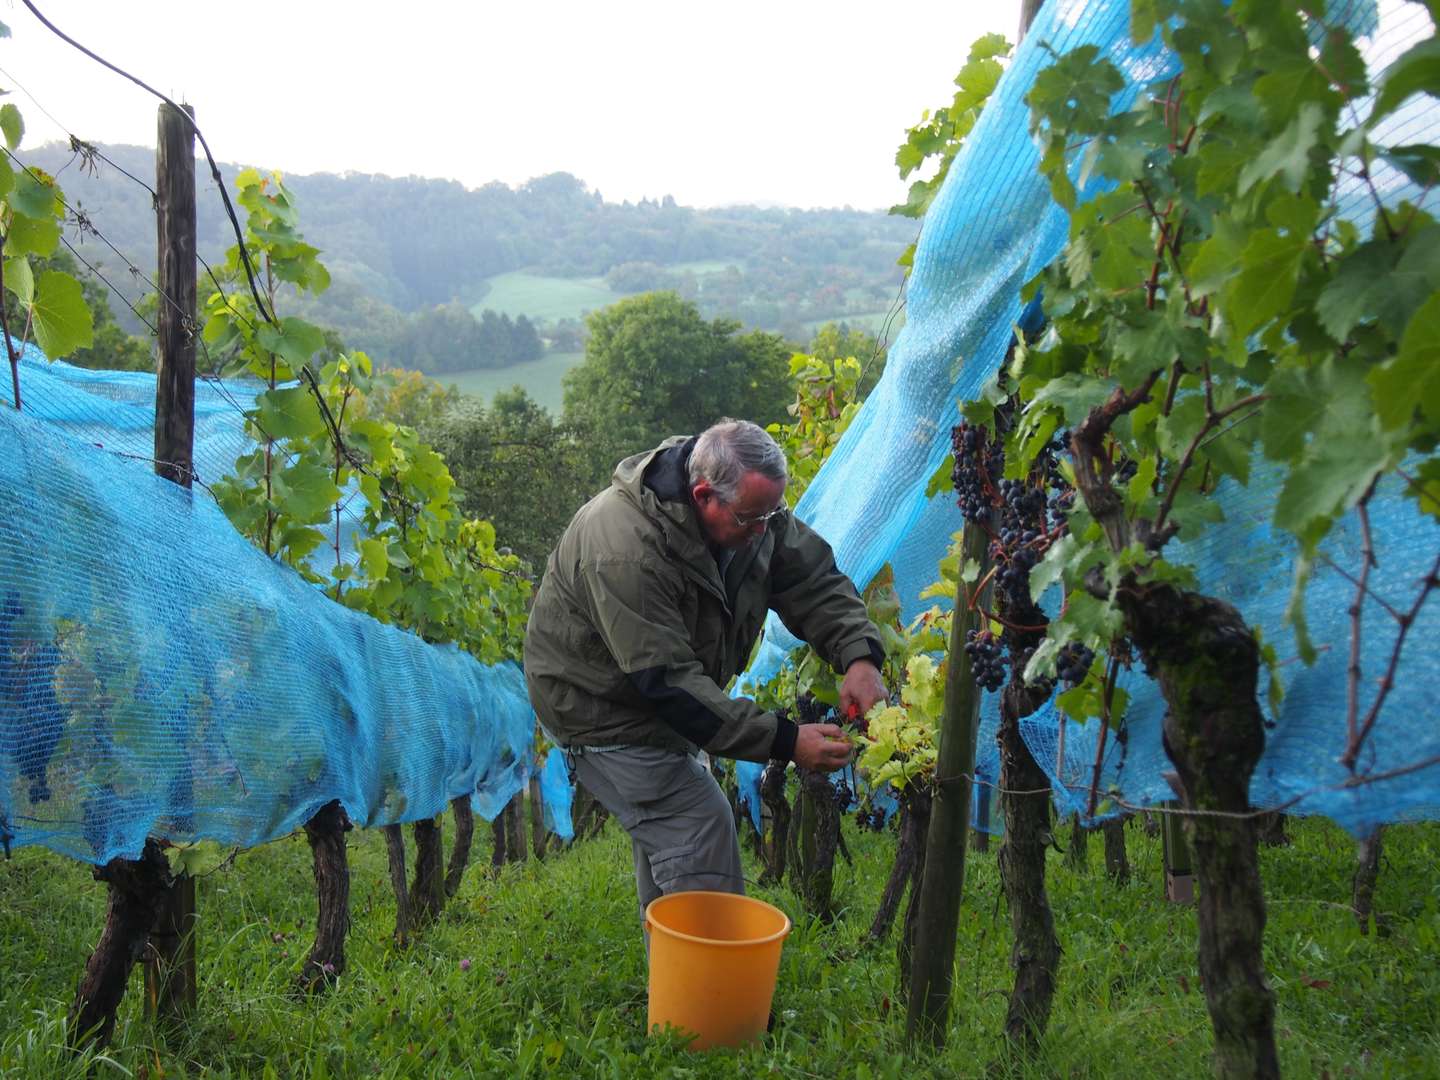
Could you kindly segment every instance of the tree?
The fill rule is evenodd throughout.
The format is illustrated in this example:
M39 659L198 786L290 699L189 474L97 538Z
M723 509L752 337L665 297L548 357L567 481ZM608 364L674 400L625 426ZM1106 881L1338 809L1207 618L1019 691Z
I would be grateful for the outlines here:
M414 428L423 440L433 442L433 435L440 429L448 414L461 403L459 390L454 386L445 386L417 371L393 369L387 372L389 383L378 382L365 401L365 412L367 416L392 422L400 426Z
M668 435L696 433L728 414L764 424L782 420L792 396L787 366L792 349L778 336L758 331L739 335L740 323L722 318L707 323L695 305L664 291L628 298L590 316L585 360L565 376L565 419L584 432L593 450L594 476L603 476L618 457L650 447Z
M433 433L434 444L448 464L460 490L459 503L466 516L484 518L495 524L496 532L537 576L573 513L591 493L585 454L580 443L519 386L497 393L488 409L470 401L450 411Z

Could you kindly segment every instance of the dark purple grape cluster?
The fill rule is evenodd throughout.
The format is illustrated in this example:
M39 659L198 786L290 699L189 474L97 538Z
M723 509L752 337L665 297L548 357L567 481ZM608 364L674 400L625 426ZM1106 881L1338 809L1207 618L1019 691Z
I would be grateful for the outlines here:
M992 440L986 428L962 423L952 429L952 447L954 458L952 478L959 506L966 520L978 523L987 519L994 505L995 481L1002 474L1004 463L1003 444L998 440Z
M1006 479L1001 481L1000 492L1003 502L1001 517L1001 540L1008 546L1018 543L1029 543L1040 537L1046 506L1046 496L1041 488L1027 486L1022 480Z
M1069 686L1079 685L1086 678L1094 659L1094 651L1078 642L1068 642L1060 648L1057 658L1057 676Z
M983 631L969 630L967 634L967 642L964 648L971 661L971 668L976 684L989 691L999 690L1005 679L1004 646L1000 639L987 630Z
M843 812L848 809L854 800L854 793L846 779L842 778L835 786L833 790L835 803L838 809Z
M856 825L863 830L879 832L885 827L885 814L882 809L873 807L867 808L862 807L855 812Z
M826 722L830 713L830 707L809 693L804 693L798 698L796 704L796 722L800 724L806 724Z

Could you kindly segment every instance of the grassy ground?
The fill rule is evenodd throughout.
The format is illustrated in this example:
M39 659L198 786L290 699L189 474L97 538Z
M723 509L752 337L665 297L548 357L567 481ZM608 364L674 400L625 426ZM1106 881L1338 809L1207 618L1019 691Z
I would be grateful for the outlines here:
M609 289L603 277L571 278L540 275L522 271L513 271L486 278L489 288L482 300L471 307L477 319L486 308L515 318L523 314L533 320L580 319L585 312L599 310L630 294ZM732 263L712 260L671 264L664 268L677 274L687 272L700 276L725 271Z
M28 848L0 866L0 1075L7 1077L105 1076L448 1077L458 1076L893 1077L1208 1077L1209 1026L1196 974L1193 909L1159 899L1159 841L1128 829L1135 881L1117 889L1102 875L1100 838L1091 838L1089 870L1073 873L1053 854L1049 879L1064 955L1055 1012L1039 1058L1028 1063L1008 1057L999 1032L1009 986L1007 917L998 895L994 854L975 855L960 923L955 1013L946 1052L906 1059L892 945L860 949L893 848L893 837L846 832L859 865L836 872L845 914L828 928L806 921L789 890L757 890L797 919L778 977L778 1031L753 1049L691 1055L671 1040L645 1038L645 967L635 911L628 845L612 824L601 838L544 861L506 868L497 881L475 867L439 922L405 953L389 945L394 913L379 832L351 833L352 911L348 970L338 990L313 1003L292 999L288 986L309 945L314 913L308 849L299 835L254 851L200 882L200 1010L182 1033L165 1036L142 1019L136 980L124 1005L114 1046L102 1057L69 1063L58 1050L68 1001L103 919L104 891L82 865ZM1344 833L1321 821L1294 824L1295 846L1263 852L1270 901L1266 959L1278 1001L1277 1030L1283 1069L1289 1077L1440 1075L1440 907L1434 870L1440 851L1440 825L1391 829L1377 902L1391 925L1387 936L1360 936L1346 908L1353 847Z
M547 353L538 360L497 369L481 369L458 373L445 373L436 377L441 384L458 386L462 392L489 400L496 392L508 389L517 384L523 387L532 399L557 416L563 408L563 374L584 359L584 352L563 353Z

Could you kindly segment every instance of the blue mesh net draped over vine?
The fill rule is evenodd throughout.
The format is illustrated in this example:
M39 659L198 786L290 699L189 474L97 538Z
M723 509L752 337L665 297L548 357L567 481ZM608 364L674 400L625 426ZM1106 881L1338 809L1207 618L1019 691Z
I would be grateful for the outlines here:
M147 836L251 846L290 832L330 800L339 799L355 823L368 826L427 818L467 793L478 811L491 818L524 783L530 766L533 716L518 665L486 666L452 646L438 646L338 605L240 536L202 488L189 492L152 474L154 376L81 370L26 354L21 371L22 413L11 409L8 378L0 411L0 690L0 838L8 845L37 844L92 863L138 854ZM202 479L214 480L247 448L238 411L254 392L203 382L196 385L196 468Z
M1002 361L1016 325L1038 313L1021 309L1021 286L1062 253L1069 222L1040 175L1023 96L1052 55L1092 44L1124 75L1127 86L1114 100L1116 110L1129 108L1143 88L1176 72L1176 61L1157 39L1138 47L1129 39L1129 0L1051 0L1042 10L958 156L923 224L908 289L907 323L892 346L885 374L796 509L833 544L840 566L861 585L890 562L907 617L926 608L917 594L937 577L937 564L962 520L952 496L925 497L926 483L947 455L958 404L974 397ZM1306 597L1307 620L1320 658L1305 666L1284 616L1291 588L1292 540L1268 527L1277 486L1272 474L1258 468L1248 487L1220 491L1228 521L1173 557L1196 562L1202 589L1233 602L1279 651L1285 696L1277 715L1268 718L1267 748L1252 783L1252 803L1274 807L1301 795L1291 812L1327 815L1356 833L1382 822L1435 816L1440 808L1440 767L1359 786L1343 786L1349 774L1336 761L1344 749L1351 585L1334 567L1359 567L1361 546L1354 521L1341 521L1327 543ZM1392 690L1357 772L1374 777L1440 756L1440 729L1432 709L1440 690L1434 643L1440 640L1440 614L1431 603L1412 630ZM1162 775L1169 767L1160 743L1163 703L1154 684L1137 671L1127 676L1131 702L1123 738L1109 743L1098 784L1136 806L1173 797ZM1434 530L1390 489L1381 489L1370 507L1378 565L1370 578L1371 593L1405 607L1434 557ZM1060 810L1084 812L1092 782L1098 725L1062 725L1049 707L1022 722L1025 740L1054 783ZM1419 3L1351 1L1326 5L1357 34L1372 75L1433 29ZM1383 123L1377 142L1437 144L1440 110L1433 98L1417 97ZM1386 667L1398 627L1372 599L1363 613L1364 700L1368 700ZM764 681L798 642L772 616L763 648L744 680ZM983 702L977 778L993 783L997 774L998 697L992 694ZM1358 180L1339 192L1340 212L1367 231L1374 208ZM1425 193L1390 169L1375 180L1387 203L1421 199Z

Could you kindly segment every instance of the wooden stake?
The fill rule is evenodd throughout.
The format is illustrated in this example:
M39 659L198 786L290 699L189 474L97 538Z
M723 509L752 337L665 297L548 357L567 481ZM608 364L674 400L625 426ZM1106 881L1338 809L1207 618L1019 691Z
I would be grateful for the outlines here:
M973 679L970 659L964 651L966 632L979 626L978 608L988 606L982 596L980 604L971 605L968 585L963 581L958 585L949 647L943 719L939 735L936 770L937 784L931 805L923 861L926 871L918 880L919 891L907 1013L907 1038L912 1041L923 1039L938 1047L944 1045L949 1015L959 911L964 888L967 839L971 824L972 787L981 692ZM963 533L961 567L973 562L983 568L988 563L986 530L967 522Z
M161 292L157 324L158 351L154 452L156 473L188 489L193 476L196 274L196 222L193 109L186 106L183 113L163 103L158 110L156 168L158 278ZM162 898L144 960L146 1013L153 1018L181 1019L194 1012L197 1002L196 926L197 899L194 878L182 874Z

